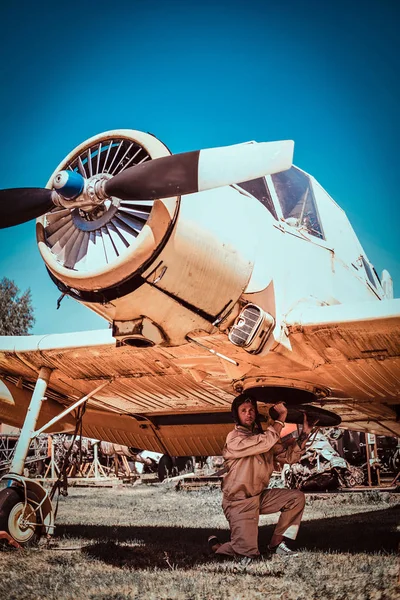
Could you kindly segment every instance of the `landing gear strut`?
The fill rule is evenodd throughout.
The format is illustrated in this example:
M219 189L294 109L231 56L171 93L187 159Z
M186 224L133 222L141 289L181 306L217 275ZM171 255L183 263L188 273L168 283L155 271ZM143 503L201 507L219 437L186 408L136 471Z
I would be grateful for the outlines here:
M9 474L3 476L2 479L8 480L7 487L0 491L0 540L6 540L10 544L18 547L35 545L43 534L50 536L54 533L54 514L50 497L47 491L37 482L23 476L25 463L31 441L37 436L58 421L81 405L110 383L110 380L105 382L70 406L39 429L35 431L42 403L45 399L45 394L50 377L51 369L43 366L40 371L15 451Z
M40 371L15 451L9 474L5 475L2 479L8 479L7 487L0 491L0 538L15 546L31 546L37 544L43 532L53 533L54 520L51 502L46 491L40 484L23 476L25 461L39 415L51 372L48 367L42 367Z

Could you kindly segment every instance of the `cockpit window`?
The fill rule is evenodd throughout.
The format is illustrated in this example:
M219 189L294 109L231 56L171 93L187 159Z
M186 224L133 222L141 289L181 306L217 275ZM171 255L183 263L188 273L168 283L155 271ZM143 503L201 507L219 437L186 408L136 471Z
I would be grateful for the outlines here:
M291 167L289 170L274 174L271 176L282 210L283 216L287 223L295 227L319 238L324 239L323 232L318 213L312 188L308 177L302 172L295 167Z
M240 183L238 185L245 190L251 194L261 202L271 213L275 219L278 219L274 205L268 189L266 185L265 178L258 178L256 179Z
M375 287L376 287L376 282L375 282L372 270L369 264L365 258L361 254L361 259L368 278L371 284Z

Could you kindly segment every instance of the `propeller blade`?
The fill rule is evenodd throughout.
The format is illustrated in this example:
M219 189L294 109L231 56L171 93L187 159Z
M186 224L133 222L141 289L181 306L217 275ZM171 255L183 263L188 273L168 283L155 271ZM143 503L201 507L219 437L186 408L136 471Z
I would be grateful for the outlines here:
M123 200L134 199L140 200L162 198L178 195L182 195L250 180L289 169L292 164L294 141L280 141L263 143L250 143L178 154L160 158L128 168L107 181L104 186L105 193L109 196L114 196Z
M54 204L51 199L52 195L52 191L44 188L16 188L10 189L0 190L0 228L5 228L20 224L43 215L53 208Z
M280 141L263 143L248 143L224 147L208 149L173 155L156 159L128 168L103 183L105 196L113 196L123 200L150 200L188 194L251 180L289 169L292 164L294 141ZM91 205L92 200L86 189L83 177L77 173L63 170L54 179L54 191L38 188L20 188L0 190L0 228L10 227L38 217L50 211L55 205L64 206L70 202L79 201ZM57 200L59 194L65 201L60 204Z
M116 197L122 200L134 199L139 200L163 198L190 193L198 191L198 168L200 151L195 151L155 159L126 169L106 182L104 186L105 193L111 197Z

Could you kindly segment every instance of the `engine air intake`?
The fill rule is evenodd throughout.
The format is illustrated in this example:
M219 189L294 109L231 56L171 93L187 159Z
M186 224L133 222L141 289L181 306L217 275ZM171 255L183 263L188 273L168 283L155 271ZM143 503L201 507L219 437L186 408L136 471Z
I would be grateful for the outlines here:
M252 304L247 304L245 308L240 313L230 331L228 337L231 342L235 345L243 348L250 353L259 353L267 339L269 334L273 327L275 322L273 317L256 305Z
M66 206L61 202L37 220L37 236L39 249L48 268L56 280L71 290L89 291L107 289L125 281L153 255L167 234L171 223L175 217L178 201L177 197L162 200L108 197L101 198L99 187L132 167L139 169L152 159L170 156L170 152L159 140L148 134L131 130L113 130L91 138L72 151L59 165L49 180L47 187L58 189L63 200L78 197L77 207L72 200Z

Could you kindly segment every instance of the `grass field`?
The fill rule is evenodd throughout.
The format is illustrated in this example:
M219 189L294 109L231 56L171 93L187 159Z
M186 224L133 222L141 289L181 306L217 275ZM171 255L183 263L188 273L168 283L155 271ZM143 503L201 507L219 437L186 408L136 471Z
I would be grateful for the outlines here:
M386 600L400 597L397 548L400 500L400 495L376 492L318 497L308 496L306 510L296 545L303 550L298 558L284 561L275 557L254 562L244 570L233 560L216 560L207 553L206 538L215 532L224 542L230 535L220 506L221 496L218 490L203 489L195 492L177 491L169 484L147 485L116 488L71 488L68 497L60 499L56 534L48 548L44 542L36 549L20 551L8 550L0 553L0 596L1 600L68 599L74 600L179 599L224 599L312 600L347 599ZM277 516L262 516L260 522L260 550L265 551Z

